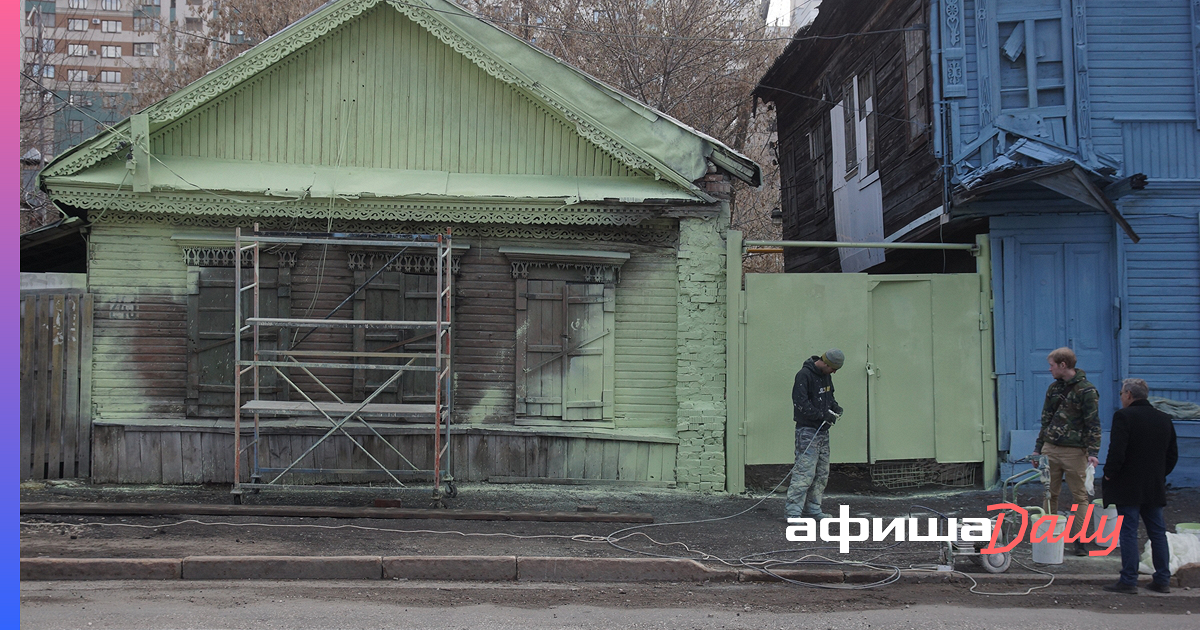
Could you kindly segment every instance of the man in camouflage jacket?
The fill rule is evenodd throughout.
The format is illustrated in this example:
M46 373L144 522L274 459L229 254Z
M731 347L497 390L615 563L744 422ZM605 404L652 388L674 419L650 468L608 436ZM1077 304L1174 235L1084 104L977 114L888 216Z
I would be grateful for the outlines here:
M1075 535L1085 526L1084 517L1090 498L1085 487L1086 468L1090 464L1096 467L1101 440L1101 429L1098 411L1098 393L1094 385L1087 381L1085 372L1076 368L1076 356L1070 348L1059 348L1049 353L1048 360L1051 374L1056 380L1048 387L1041 418L1041 427L1033 455L1034 462L1042 454L1048 459L1050 482L1050 508L1053 513L1063 511L1058 499L1064 476L1071 492L1075 516L1070 534ZM1076 556L1087 556L1086 545L1076 541L1074 550Z

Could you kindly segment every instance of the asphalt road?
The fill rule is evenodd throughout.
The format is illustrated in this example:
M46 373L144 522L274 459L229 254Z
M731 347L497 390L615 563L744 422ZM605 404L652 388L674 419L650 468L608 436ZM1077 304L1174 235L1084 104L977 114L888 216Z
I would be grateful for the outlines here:
M999 597L969 594L963 587L938 584L900 585L866 591L800 589L781 585L712 584L606 585L538 585L426 583L300 582L37 582L21 584L21 628L150 630L207 628L348 630L352 629L531 630L570 628L690 629L707 628L762 630L799 628L850 629L908 628L930 630L966 628L1095 630L1104 628L1195 629L1200 618L1200 593L1191 591L1167 595L1113 596L1088 587L1058 587L1027 596Z

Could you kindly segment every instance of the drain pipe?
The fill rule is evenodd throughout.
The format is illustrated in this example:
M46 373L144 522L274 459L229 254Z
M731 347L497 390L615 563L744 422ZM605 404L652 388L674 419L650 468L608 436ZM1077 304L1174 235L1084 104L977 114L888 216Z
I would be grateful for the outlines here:
M865 248L888 249L933 250L958 250L969 251L975 254L979 253L979 244L957 243L922 243L900 242L851 242L829 241L770 241L748 240L743 243L747 251L753 253L782 253L784 248L812 247L817 248Z

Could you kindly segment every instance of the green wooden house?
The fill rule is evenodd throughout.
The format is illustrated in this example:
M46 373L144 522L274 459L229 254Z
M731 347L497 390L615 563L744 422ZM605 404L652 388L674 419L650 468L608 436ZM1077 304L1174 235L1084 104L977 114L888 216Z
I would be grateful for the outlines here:
M180 91L53 160L40 180L59 207L88 221L88 291L95 301L91 383L91 477L98 482L149 483L229 482L233 476L233 229L318 232L454 234L453 475L462 481L560 479L724 490L725 248L731 178L759 185L759 166L717 141L668 118L446 1L336 0ZM390 259L367 246L304 246L264 250L261 291L266 316L323 318ZM434 305L431 259L408 253L390 264L334 317L409 319L427 317ZM336 353L419 343L392 333L321 331L304 338L284 329L264 342ZM322 419L279 417L264 421L262 450L272 459L302 453L329 425ZM375 441L384 438L420 466L432 452L430 430L420 422L381 423L380 436L356 435L368 451L389 456ZM362 449L330 439L310 455L320 469L360 466ZM430 399L432 379L405 376L379 401L418 402ZM350 400L380 382L370 369L325 380L333 391ZM263 395L287 399L287 387L267 382ZM575 369L563 369L566 346Z

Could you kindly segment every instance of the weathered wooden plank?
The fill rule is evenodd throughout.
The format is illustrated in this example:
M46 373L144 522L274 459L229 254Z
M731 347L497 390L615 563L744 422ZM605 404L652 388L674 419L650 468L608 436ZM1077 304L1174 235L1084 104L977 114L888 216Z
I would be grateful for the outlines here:
M139 479L133 483L142 483L155 484L162 483L162 437L170 433L158 432L137 432L141 455L141 469Z
M95 446L93 450L94 461L91 466L91 478L93 483L115 483L119 481L120 462L124 455L124 427L117 425L108 425L95 428L94 435Z
M123 451L120 461L120 472L119 483L143 483L141 439L144 432L126 431L122 439Z
M620 480L633 480L637 479L635 471L639 460L638 443L634 442L620 442L618 446L617 474L616 478Z
M542 437L540 441L546 446L545 463L546 461L544 477L555 478L567 478L566 451L568 439L557 437Z
M184 482L183 465L183 455L182 432L176 431L172 432L158 432L161 445L161 454L160 458L161 466L160 473L161 483L168 484L179 484ZM142 434L149 436L149 431Z
M201 433L192 431L180 431L181 447L180 461L181 467L181 483L190 484L198 484L203 482L202 451L202 444Z
M49 392L49 372L51 368L51 296L38 296L36 308L37 327L35 346L35 378L32 433L31 447L32 451L32 478L43 479L47 476L46 466L48 450Z
M462 481L473 481L470 475L468 440L468 435L458 433L452 433L451 439L450 466L450 471L457 480Z
M646 479L649 481L664 481L663 468L665 451L665 447L660 444L647 444L648 448L646 472Z
M67 295L54 295L52 299L52 330L50 379L49 428L47 443L49 448L47 462L49 478L71 477L73 472L74 454L66 451L67 429L67 402L65 395L71 375L66 373L66 355L71 325ZM73 470L66 470L68 460Z
M20 376L20 477L22 481L33 478L32 458L33 432L36 425L35 400L36 342L38 325L37 318L37 295L22 296L21 336L20 347L21 351Z
M564 438L565 446L565 477L580 479L589 478L587 475L587 440L574 438Z
M472 481L482 481L486 480L490 472L492 457L489 448L489 443L484 435L469 435L469 463L470 477Z
M229 480L222 478L222 460L233 454L224 451L224 441L221 435L213 433L201 433L201 471L203 483L215 483L228 482Z
M585 444L585 463L584 478L589 479L601 479L605 478L603 469L604 455L604 441L600 440L592 440L582 440Z
M636 443L637 451L632 479L649 481L648 473L651 444L645 443ZM622 449L626 448L623 444Z
M80 469L86 469L86 464L80 464L78 448L81 439L79 421L79 373L81 309L79 295L67 295L64 304L67 310L64 314L65 334L64 400L63 427L63 477L75 478L80 476Z
M619 479L619 459L620 443L615 441L605 440L602 443L602 449L603 453L602 458L601 478L606 479Z

